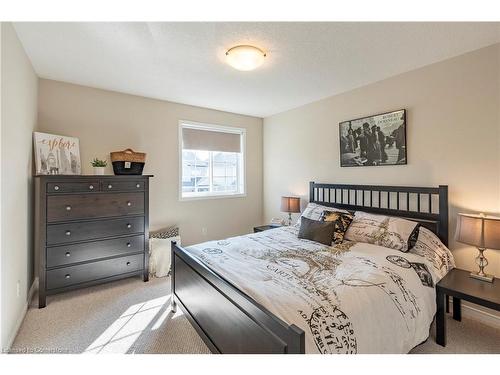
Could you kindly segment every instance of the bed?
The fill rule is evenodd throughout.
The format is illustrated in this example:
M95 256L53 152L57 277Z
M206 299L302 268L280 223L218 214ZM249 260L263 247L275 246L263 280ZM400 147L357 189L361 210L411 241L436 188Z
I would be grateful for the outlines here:
M436 311L434 284L453 266L453 259L448 249L448 210L447 185L434 188L417 187L324 184L310 182L309 201L323 206L406 218L421 223L419 242L407 253L375 245L346 241L339 245L329 246L297 238L298 226L284 227L253 234L199 244L185 248L172 243L172 309L180 308L212 352L219 353L406 353L428 337L430 324Z

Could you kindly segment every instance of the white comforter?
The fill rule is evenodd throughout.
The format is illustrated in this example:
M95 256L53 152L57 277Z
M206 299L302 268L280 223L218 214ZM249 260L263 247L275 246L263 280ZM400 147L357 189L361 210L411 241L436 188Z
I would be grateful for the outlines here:
M436 310L434 285L453 267L453 258L448 249L427 229L421 227L418 244L407 253L364 243L345 242L332 248L315 242L297 239L298 227L284 227L263 232L195 245L186 249L193 254L288 324L295 324L306 332L306 353L406 353L428 337L430 325Z

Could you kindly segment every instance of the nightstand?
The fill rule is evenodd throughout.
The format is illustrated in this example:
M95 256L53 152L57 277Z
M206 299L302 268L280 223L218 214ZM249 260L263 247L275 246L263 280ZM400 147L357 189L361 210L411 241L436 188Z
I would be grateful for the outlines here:
M463 300L495 310L500 312L500 279L496 278L492 283L486 282L469 277L470 272L454 268L446 276L437 283L436 288L436 301L437 305L436 320L436 342L442 346L446 346L446 326L445 313L447 309L448 296L453 297L453 318L459 322L461 319L461 300Z
M263 226L258 226L254 227L254 233L262 232L270 229L274 229L280 227L280 225L261 225Z

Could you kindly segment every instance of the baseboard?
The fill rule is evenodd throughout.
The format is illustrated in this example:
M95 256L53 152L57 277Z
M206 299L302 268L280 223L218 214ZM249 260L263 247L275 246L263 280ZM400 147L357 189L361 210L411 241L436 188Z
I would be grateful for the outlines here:
M474 305L469 304L466 302L462 301L462 316L482 323L491 327L498 329L500 329L500 316L489 312L479 308ZM452 298L450 298L450 304L449 308L451 313L453 311Z
M21 312L12 331L10 336L7 341L7 346L4 348L2 348L2 352L9 352L23 322L29 305L38 288L38 278L35 278L28 292L27 297Z
M19 316L18 320L16 322L14 329L11 333L11 335L8 339L7 341L7 345L5 348L1 348L3 353L7 353L9 352L14 341L21 326L27 311L28 307L28 303L27 301L24 305L20 315Z
M500 329L500 316L493 314L483 310L481 310L473 306L466 304L462 304L463 314L466 318L470 318L476 320L480 322L498 329Z

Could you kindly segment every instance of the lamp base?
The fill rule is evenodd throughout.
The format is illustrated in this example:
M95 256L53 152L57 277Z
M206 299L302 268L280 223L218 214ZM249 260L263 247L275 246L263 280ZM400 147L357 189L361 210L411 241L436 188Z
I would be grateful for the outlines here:
M481 275L479 272L471 272L470 275L471 278L474 278L483 281L492 283L494 279L494 276L486 274Z

